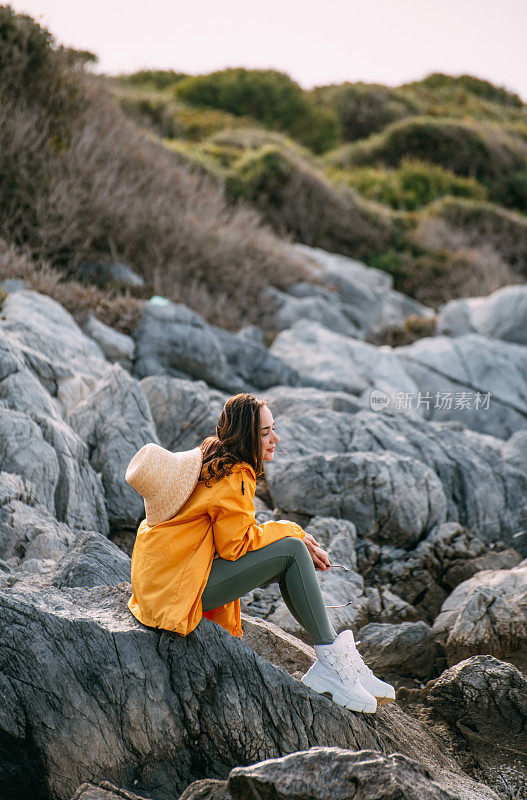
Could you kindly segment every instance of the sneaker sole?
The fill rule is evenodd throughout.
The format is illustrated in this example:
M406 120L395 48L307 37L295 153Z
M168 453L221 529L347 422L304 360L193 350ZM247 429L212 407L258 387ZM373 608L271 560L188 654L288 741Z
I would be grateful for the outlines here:
M319 694L330 693L332 701L350 710L367 713L374 713L377 709L377 702L373 703L367 700L361 701L352 698L344 692L323 679L315 676L311 676L305 681L306 675L300 680L303 684Z

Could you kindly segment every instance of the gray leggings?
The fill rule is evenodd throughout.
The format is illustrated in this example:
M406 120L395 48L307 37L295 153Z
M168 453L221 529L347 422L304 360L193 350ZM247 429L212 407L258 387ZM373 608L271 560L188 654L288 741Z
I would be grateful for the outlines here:
M273 582L278 582L282 596L290 612L308 633L315 644L328 644L334 641L337 635L327 615L313 562L306 545L301 539L293 536L286 536L257 550L251 551L233 561L218 558L214 559L208 580L201 598L203 611L208 611L242 596L256 587L264 587Z

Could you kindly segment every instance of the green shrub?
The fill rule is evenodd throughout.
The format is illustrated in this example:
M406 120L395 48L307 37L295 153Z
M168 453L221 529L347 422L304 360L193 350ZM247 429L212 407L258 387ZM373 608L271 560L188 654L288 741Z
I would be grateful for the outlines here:
M457 240L463 247L489 246L518 273L527 277L527 217L489 202L480 202L472 200L447 197L435 201L427 206L423 213L428 217L442 218L457 234Z
M518 95L502 87L498 87L489 81L466 74L453 76L442 73L432 73L417 83L422 86L433 91L443 91L452 93L454 89L460 89L477 97L506 106L521 108L524 104ZM404 86L415 86L416 83L410 84Z
M171 95L153 89L120 87L113 84L112 92L127 115L139 124L152 128L160 137L185 139L191 141L200 141L227 127L234 127L247 124L245 120L223 111L212 109L194 108L181 101L175 101Z
M317 152L322 152L335 146L339 140L339 126L337 117L331 110L320 108L310 101L298 84L285 74L275 70L249 70L241 68L232 68L203 75L190 77L178 83L174 89L176 96L194 105L221 109L237 116L249 116L272 129L288 131L291 135Z
M488 189L489 197L505 205L523 210L527 209L527 196L524 192L524 175L527 162L527 142L501 129L496 124L463 122L459 120L435 119L428 117L414 117L390 125L381 133L372 135L366 140L343 146L324 156L327 165L347 168L353 165L382 165L396 168L404 157L409 157L434 163L459 175L476 179Z
M188 74L167 70L142 70L129 74L124 74L117 76L116 80L123 84L141 88L154 88L160 90L164 90L187 78Z
M72 51L65 48L57 48L52 34L29 16L15 13L9 6L1 5L0 10L0 103L7 103L11 101L41 108L49 126L49 132L58 149L64 145L72 118L79 109L80 100L74 72L70 67L78 62L72 58Z
M388 240L391 223L391 218L383 209L367 202L351 190L339 190L330 184L322 172L312 164L291 151L285 152L277 145L269 144L257 150L249 150L234 165L226 176L226 189L234 200L243 198L250 201L280 235L292 235L299 241L361 259L374 250L385 247Z
M332 110L337 114L342 130L342 138L346 141L352 141L366 137L372 133L380 131L394 121L423 112L419 103L395 89L391 89L378 84L365 84L360 82L317 87L310 92L314 100Z
M395 209L416 210L439 197L449 194L454 196L469 197L481 200L487 200L487 189L473 179L461 178L450 171L429 163L407 158L403 158L398 168L393 170L368 167L361 167L347 171L334 172L334 176L357 190L365 197L390 206Z

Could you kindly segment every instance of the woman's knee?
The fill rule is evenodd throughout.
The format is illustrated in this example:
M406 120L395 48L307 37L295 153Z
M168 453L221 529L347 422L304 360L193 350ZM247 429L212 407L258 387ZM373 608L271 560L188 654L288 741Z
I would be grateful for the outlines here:
M309 555L309 552L307 547L303 540L297 537L293 536L284 537L287 541L287 548L289 553L294 556L300 558L305 558L306 554Z

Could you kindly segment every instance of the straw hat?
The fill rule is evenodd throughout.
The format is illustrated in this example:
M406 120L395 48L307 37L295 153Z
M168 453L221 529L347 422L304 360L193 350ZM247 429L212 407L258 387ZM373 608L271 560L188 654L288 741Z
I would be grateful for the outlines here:
M125 479L144 499L147 525L151 526L172 518L188 499L198 481L202 464L203 453L199 446L188 451L172 452L151 442L144 445L130 461L125 474Z

